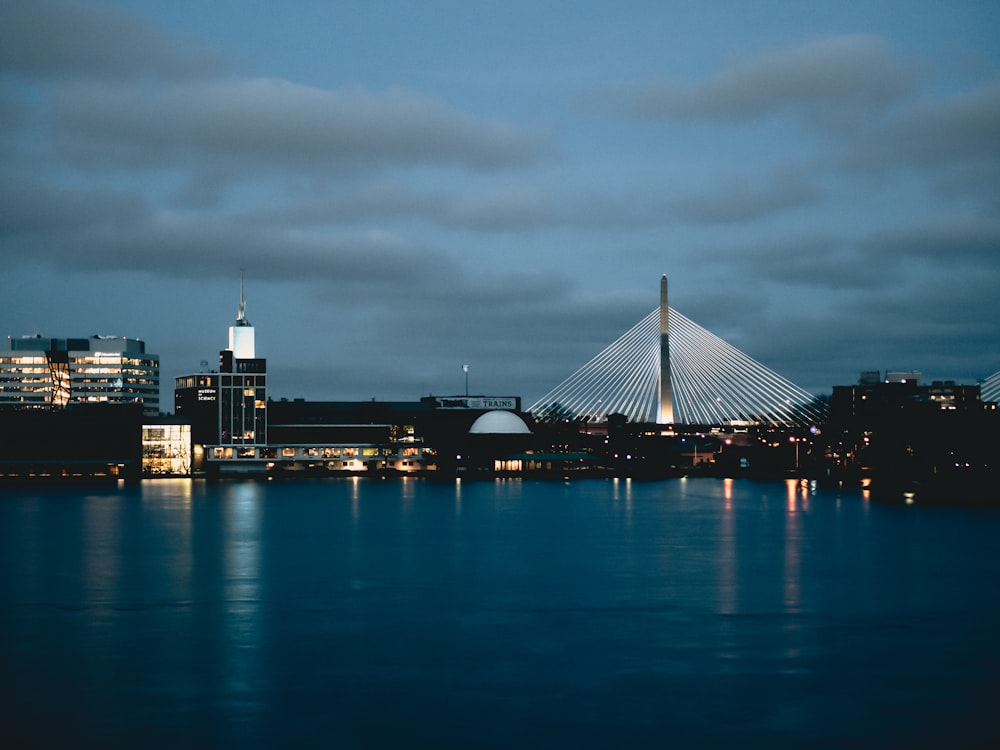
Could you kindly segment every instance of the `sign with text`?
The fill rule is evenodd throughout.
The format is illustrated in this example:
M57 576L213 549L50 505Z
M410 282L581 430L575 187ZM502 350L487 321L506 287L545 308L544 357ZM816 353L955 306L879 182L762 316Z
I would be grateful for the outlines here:
M519 410L519 397L438 397L436 401L437 408L452 409L505 410Z

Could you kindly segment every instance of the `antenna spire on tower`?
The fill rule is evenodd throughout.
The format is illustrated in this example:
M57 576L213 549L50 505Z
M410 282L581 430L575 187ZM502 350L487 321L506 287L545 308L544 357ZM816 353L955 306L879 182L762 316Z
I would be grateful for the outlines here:
M245 269L241 269L240 298L238 309L237 322L238 325L247 325L249 324L246 318L245 311L244 284L244 279Z

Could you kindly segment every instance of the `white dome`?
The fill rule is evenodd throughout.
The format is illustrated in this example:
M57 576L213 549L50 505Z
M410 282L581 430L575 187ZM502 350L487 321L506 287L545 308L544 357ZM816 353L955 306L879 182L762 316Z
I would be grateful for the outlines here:
M493 410L485 413L478 417L469 429L469 434L531 434L530 430L524 421L518 416L512 412L500 410Z

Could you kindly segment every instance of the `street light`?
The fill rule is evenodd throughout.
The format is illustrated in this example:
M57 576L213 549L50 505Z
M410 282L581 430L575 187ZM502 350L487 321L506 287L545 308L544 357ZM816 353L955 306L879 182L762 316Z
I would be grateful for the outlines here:
M469 369L469 364L463 364L462 368L465 374L465 396L468 397L469 395L469 381L468 377Z

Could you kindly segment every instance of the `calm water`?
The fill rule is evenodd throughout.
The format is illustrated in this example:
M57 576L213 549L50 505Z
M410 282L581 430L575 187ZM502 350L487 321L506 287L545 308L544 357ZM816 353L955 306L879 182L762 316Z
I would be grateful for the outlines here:
M4 746L454 747L899 746L991 745L1000 739L995 707L1000 694L1000 517L994 512L879 506L852 491L839 494L792 485L719 480L431 483L347 479L295 484L156 481L128 490L0 492L0 740Z

